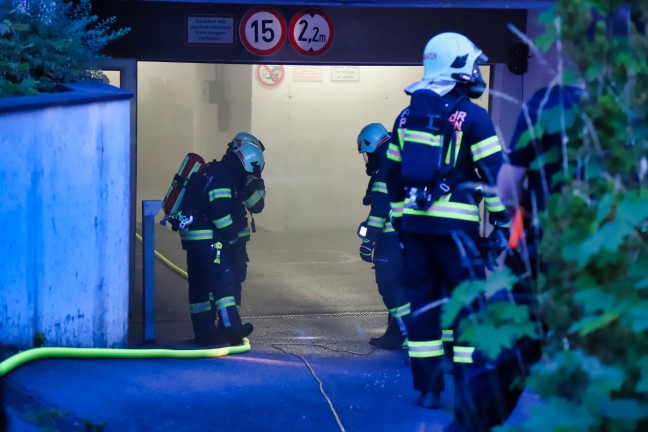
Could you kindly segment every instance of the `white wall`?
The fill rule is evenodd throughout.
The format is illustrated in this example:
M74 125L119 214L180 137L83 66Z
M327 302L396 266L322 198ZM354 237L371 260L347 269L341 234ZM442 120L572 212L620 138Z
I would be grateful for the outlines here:
M343 81L331 79L336 70L333 66L308 66L311 78L304 81L304 66L283 66L282 78L278 85L269 86L257 77L259 65L224 65L139 62L138 70L138 204L144 199L162 199L184 155L190 151L197 152L208 160L221 157L229 140L239 131L249 131L258 136L265 145L266 167L263 174L267 189L266 209L255 218L257 229L273 231L298 231L340 229L354 230L367 215L368 209L360 204L368 182L362 156L358 154L356 140L359 132L367 123L380 122L390 131L395 118L409 101L402 89L422 77L422 66L355 66ZM487 107L489 97L485 96L477 102ZM490 71L486 67L483 72L488 83Z

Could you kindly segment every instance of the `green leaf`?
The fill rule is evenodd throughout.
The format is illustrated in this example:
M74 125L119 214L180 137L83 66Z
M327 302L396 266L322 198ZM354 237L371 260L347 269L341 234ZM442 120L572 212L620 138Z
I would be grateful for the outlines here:
M594 313L607 310L616 304L616 296L613 294L605 292L596 286L596 288L586 289L582 289L574 294L575 303L583 306L585 313Z
M640 420L648 417L648 404L642 403L633 399L622 399L618 400L603 401L600 407L602 412L606 417L618 420Z
M614 312L607 312L597 316L588 316L578 321L570 326L569 331L571 333L577 333L581 336L585 336L610 324L619 318L619 314Z
M648 288L648 278L646 278L640 281L635 285L636 289L641 290Z
M648 356L644 356L639 360L638 365L640 369L641 378L638 382L636 386L636 391L641 392L648 393Z
M614 196L610 193L606 193L600 201L597 207L597 224L599 224L606 218L607 218L611 211L614 200Z

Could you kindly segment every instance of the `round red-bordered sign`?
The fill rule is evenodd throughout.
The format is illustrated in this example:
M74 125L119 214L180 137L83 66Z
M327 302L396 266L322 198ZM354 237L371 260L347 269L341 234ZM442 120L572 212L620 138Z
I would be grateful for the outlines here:
M267 7L257 7L248 11L242 19L239 28L239 35L243 45L251 53L261 56L273 54L279 50L285 42L287 36L286 31L286 22L281 14L273 8Z
M282 82L285 75L285 70L284 66L280 65L258 65L256 71L256 76L258 80L263 86L270 87L274 87L278 85Z
M320 55L329 49L333 42L334 38L334 27L330 18L322 12L316 9L304 9L295 15L291 21L288 31L292 47L300 54L311 57Z

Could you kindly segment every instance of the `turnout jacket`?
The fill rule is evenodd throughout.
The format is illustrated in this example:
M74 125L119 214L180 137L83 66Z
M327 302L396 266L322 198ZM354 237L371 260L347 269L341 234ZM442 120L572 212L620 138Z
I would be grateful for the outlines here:
M509 219L505 208L496 192L496 178L503 162L502 149L491 119L485 110L468 99L463 97L449 114L447 119L456 140L454 163L449 175L453 180L450 191L432 203L429 208L422 210L407 207L409 200L407 193L408 185L404 183L401 173L402 152L407 151L405 145L410 139L414 143L420 131L408 129L407 122L409 107L403 110L395 121L387 154L387 167L386 178L394 225L404 232L436 234L447 234L456 230L462 230L471 235L479 235L480 221L480 203L484 200L486 209L490 214L491 223L499 221L507 223ZM455 92L450 92L442 98L447 107L454 105L459 97ZM453 160L448 153L453 146L446 145L444 160Z
M232 217L237 202L236 197L236 190L233 176L222 162L212 161L206 165L204 170L199 173L193 175L188 186L187 193L192 201L194 220L185 230L180 230L180 234L183 248L186 249L197 242L212 242L220 241L226 244L238 238L238 233Z
M384 142L376 151L376 156L380 157L380 162L378 171L370 177L368 188L370 211L366 221L367 229L366 239L376 242L380 234L384 233L395 232L389 217L391 207L386 182L386 153L388 142Z
M266 193L264 183L262 179L252 179L241 191L238 195L238 199L233 210L233 220L237 230L239 239L246 241L250 239L251 232L247 217L247 210L252 214L258 214L263 210L265 202L265 197Z

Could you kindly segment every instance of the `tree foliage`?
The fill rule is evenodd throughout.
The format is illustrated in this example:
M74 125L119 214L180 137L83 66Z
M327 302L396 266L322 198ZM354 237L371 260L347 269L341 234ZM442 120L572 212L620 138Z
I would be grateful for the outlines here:
M546 331L537 331L525 310L487 306L460 322L462 337L492 358L523 336L542 338L544 346L543 358L532 370L527 389L538 394L542 402L532 410L524 424L497 428L498 431L604 431L609 432L648 431L648 194L647 185L648 126L646 122L648 106L648 42L645 25L648 20L648 1L559 0L540 16L546 31L532 42L536 55L558 52L559 60L553 85L578 83L585 86L585 97L572 119L559 110L543 114L563 134L564 152L559 178L565 185L549 199L547 210L538 215L545 232L539 249L547 268L535 282L541 315L546 325ZM484 284L466 283L457 290L443 313L446 326L456 317L461 305L468 305L478 294L512 289L512 282L507 269L499 269ZM620 34L608 17L624 5L632 11L628 34ZM577 168L584 176L574 176Z
M129 30L128 28L113 30L115 17L103 20L92 14L90 0L80 0L74 3L67 0L43 1L26 1L9 3L5 0L0 6L0 97L5 97L54 92L57 84L74 82L86 79L106 79L96 66L96 60L104 58L102 51L109 43L125 35Z

